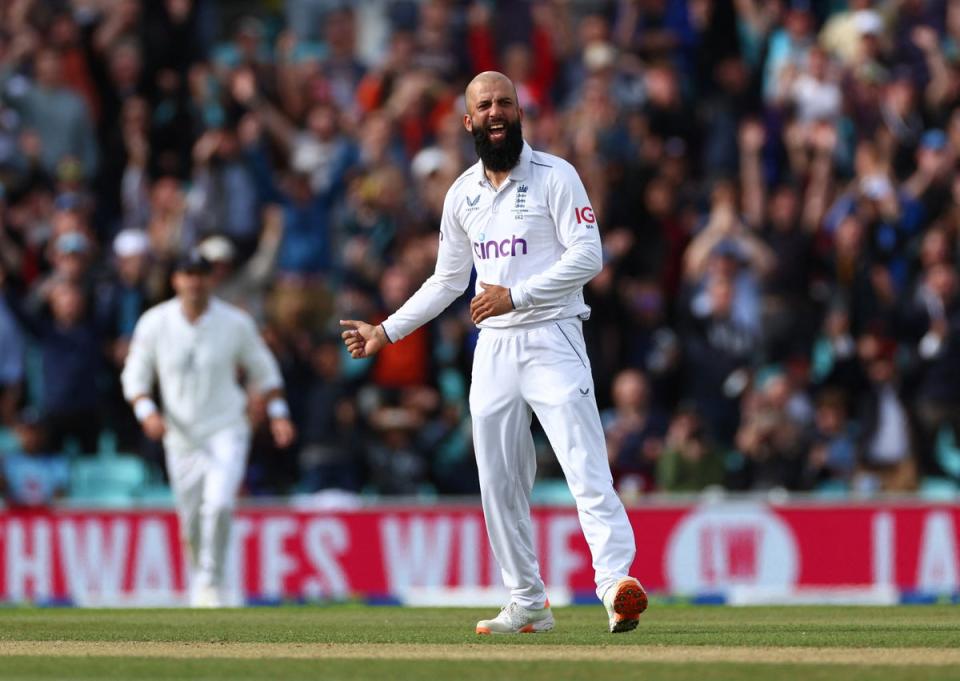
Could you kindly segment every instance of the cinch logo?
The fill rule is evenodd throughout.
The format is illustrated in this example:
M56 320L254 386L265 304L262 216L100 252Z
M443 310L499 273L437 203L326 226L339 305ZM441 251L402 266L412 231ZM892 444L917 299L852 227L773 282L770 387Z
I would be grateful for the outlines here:
M521 255L527 255L527 241L514 235L510 238L501 240L502 241L491 240L484 242L473 242L474 250L477 257L482 260L494 258L507 257L512 257L517 255L518 246L522 247Z

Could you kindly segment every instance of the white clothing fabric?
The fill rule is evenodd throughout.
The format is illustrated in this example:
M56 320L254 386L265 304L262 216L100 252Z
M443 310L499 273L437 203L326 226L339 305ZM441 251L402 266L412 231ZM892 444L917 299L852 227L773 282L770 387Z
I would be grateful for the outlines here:
M165 453L166 464L180 523L180 530L188 550L194 591L205 587L222 588L224 568L229 544L233 510L238 490L243 479L251 436L249 427L245 424L224 429L207 438L203 446L185 449L167 447Z
M909 422L904 408L893 386L888 383L881 387L879 395L877 430L870 442L869 455L872 462L878 464L895 464L909 457L910 451Z
M826 80L819 80L808 74L802 74L794 83L791 90L791 98L797 109L797 117L800 121L809 123L821 120L833 121L841 114L842 94L839 87L836 83Z
M525 142L521 157L507 180L497 189L487 180L480 161L462 174L447 193L442 216L438 258L435 272L405 304L382 324L390 340L396 342L436 316L461 295L469 284L472 264L477 270L477 294L480 281L510 288L516 310L482 321L480 328L507 328L553 320L589 317L589 307L584 303L582 287L602 269L602 249L595 215L579 176L568 162L550 154L534 151Z
M560 463L577 504L581 525L592 553L598 596L628 573L636 551L632 529L613 485L580 322L590 313L581 288L602 269L601 242L593 210L577 171L563 159L532 150L525 142L519 162L498 189L489 182L479 161L456 180L445 197L436 272L382 325L390 341L398 341L440 313L466 290L473 265L479 282L509 287L515 310L483 320L474 359L470 403L484 514L490 542L513 601L526 608L542 608L546 598L533 543L529 503L537 465L530 428L532 413L536 412Z
M535 412L556 455L577 504L580 523L592 554L598 598L628 573L635 556L634 536L626 512L614 489L580 321L576 318L513 329L482 329L474 356L470 403L484 515L490 542L513 601L526 608L543 608L546 596L534 548L530 515L530 496L537 469L530 425Z
M251 317L240 309L213 298L204 314L192 323L185 317L180 300L176 297L145 312L134 329L130 351L121 377L125 399L129 401L152 392L155 379L159 384L166 428L164 443L167 469L179 516L181 533L189 550L192 595L212 589L222 593L224 569L236 496L243 478L251 435L246 413L246 393L238 381L238 369L242 369L254 389L262 393L283 387L278 364L264 343Z
M277 363L260 336L251 317L240 309L214 298L203 315L193 324L184 316L179 298L173 298L147 311L138 322L134 330L129 354L121 377L125 399L129 401L140 395L151 395L156 378L159 383L167 429L165 444L176 449L196 448L217 432L246 423L246 394L237 381L237 369L242 367L254 389L261 393L282 387L282 380Z

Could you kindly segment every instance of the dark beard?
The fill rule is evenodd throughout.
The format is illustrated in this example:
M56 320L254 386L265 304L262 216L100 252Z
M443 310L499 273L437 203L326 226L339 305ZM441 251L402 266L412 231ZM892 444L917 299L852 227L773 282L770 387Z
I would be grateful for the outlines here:
M476 152L483 163L485 168L495 172L505 172L513 169L518 162L523 149L522 127L519 119L511 123L505 123L505 136L502 142L495 144L489 138L488 130L475 127L473 133Z

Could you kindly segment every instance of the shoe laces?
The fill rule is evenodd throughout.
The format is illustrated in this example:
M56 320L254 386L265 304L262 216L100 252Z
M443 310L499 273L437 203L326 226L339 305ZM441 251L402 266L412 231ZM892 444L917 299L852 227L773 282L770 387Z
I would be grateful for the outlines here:
M507 620L512 627L518 628L529 623L530 619L529 614L522 606L514 602L510 602L506 607L502 608L499 617Z

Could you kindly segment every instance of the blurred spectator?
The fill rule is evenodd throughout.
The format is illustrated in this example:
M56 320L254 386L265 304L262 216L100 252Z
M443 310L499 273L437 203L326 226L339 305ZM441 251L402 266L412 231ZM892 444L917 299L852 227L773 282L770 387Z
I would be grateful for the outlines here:
M826 52L817 47L811 47L808 53L805 66L801 68L791 66L785 67L787 71L782 77L780 98L788 102L794 107L797 120L804 125L819 121L835 121L841 113L842 95L834 73L832 73Z
M867 57L865 51L870 49L863 46L864 39L871 41L883 32L883 21L881 16L872 9L875 0L848 0L846 8L836 12L825 22L819 36L821 45L846 65L854 63Z
M664 450L657 462L657 488L665 492L699 492L709 487L724 484L724 468L721 453L709 439L696 410L691 407L682 407L675 412L666 435Z
M934 262L922 273L923 283L916 302L907 313L906 326L920 362L918 385L916 389L916 414L921 436L918 451L922 474L935 475L943 473L937 462L935 452L937 438L942 428L950 428L955 433L960 433L960 344L960 299L956 270L951 264Z
M141 429L123 397L119 377L128 353L134 327L141 314L161 300L166 289L166 271L157 269L156 264L150 260L148 236L141 230L128 229L119 232L113 241L113 270L109 277L97 283L95 294L95 317L99 322L107 350L107 362L109 377L101 377L101 382L105 385L103 410L117 438L117 446L123 451L140 451L143 440Z
M430 333L427 327L422 327L405 338L403 343L391 344L384 348L377 356L371 376L374 383L382 388L400 388L424 385L429 382L431 357L430 348ZM408 273L401 266L393 266L383 271L380 288L384 309L396 309L414 292L414 286Z
M479 483L473 451L472 435L467 402L467 387L461 375L451 368L443 369L438 378L440 397L439 410L429 418L419 437L423 450L434 453L431 476L438 493L462 495L479 493Z
M774 261L771 251L758 237L747 229L736 214L733 186L721 182L713 191L713 203L707 223L690 244L685 254L684 270L685 278L695 286L691 303L694 316L704 316L710 305L708 288L713 281L723 278L733 286L731 314L738 324L756 335L759 330L760 296L761 281L773 269Z
M748 489L767 489L779 487L799 490L802 486L802 471L808 446L805 407L802 403L798 404L787 374L775 367L768 367L757 375L755 386L745 395L741 424L736 436L737 450L746 457L745 483Z
M100 428L99 399L100 383L98 379L103 367L101 332L88 312L83 292L77 283L69 280L58 280L49 287L49 313L35 314L24 309L8 288L4 291L15 315L26 332L30 334L39 346L42 366L41 411L47 436L46 443L52 452L62 452L68 439L84 453L93 453L97 451Z
M307 130L296 130L285 115L259 96L251 72L240 72L234 79L232 94L240 103L255 109L266 128L284 149L289 160L289 170L280 183L276 181L267 153L256 133L246 133L247 155L252 168L260 201L281 205L284 213L284 228L277 265L280 272L298 275L315 275L325 273L331 265L331 216L342 191L345 174L353 161L354 147L337 129L337 112L331 103L316 105L307 114Z
M191 188L186 200L193 204L197 213L197 239L215 233L228 235L244 257L249 256L255 248L260 227L255 178L242 156L236 130L229 128L209 130L198 139L193 149L194 169Z
M300 474L300 488L304 491L313 492L326 489L336 489L359 492L363 485L366 461L366 438L357 403L341 373L341 340L335 336L319 343L313 351L311 359L314 376L305 404L306 426L301 433Z
M498 33L502 32L501 24L506 18L501 10L523 14L526 7L507 8L499 7L494 12L484 3L473 3L468 15L469 26L467 36L471 71L475 73L494 70L502 72L516 84L520 107L526 110L541 111L549 106L549 96L556 75L557 67L553 38L550 34L551 10L549 3L530 3L529 17L521 16L512 29L517 31L522 26L529 26L529 36L512 36L506 44L497 45ZM502 50L499 59L497 53L498 46ZM498 23L495 31L493 25L494 19Z
M407 406L379 406L370 414L370 423L378 439L369 447L367 463L372 489L381 495L416 495L427 482L429 471L425 453L417 447L415 434L423 424L420 414Z
M774 100L779 92L785 91L784 81L789 79L793 73L803 68L808 59L810 49L813 44L814 36L812 31L814 24L813 16L809 10L802 2L788 9L782 27L774 31L770 38L764 73L764 94L767 100Z
M798 189L791 185L780 185L772 190L767 211L768 216L761 235L772 254L775 264L765 280L761 297L761 318L766 354L772 361L779 361L789 354L804 353L814 339L810 325L816 314L812 306L811 295L815 261L814 243L809 227L803 224Z
M81 164L83 177L89 180L95 176L99 156L92 120L87 105L80 96L66 86L63 79L63 64L60 52L52 48L44 48L37 51L33 60L34 81L29 81L17 75L14 82L5 82L5 90L22 118L27 133L35 136L39 146L39 157L46 172L55 176L58 167L64 160L74 158Z
M708 434L722 446L731 446L740 421L739 400L749 380L748 370L757 345L754 333L736 319L733 314L734 284L728 278L717 277L710 282L704 307L693 315L684 334L684 361L685 393L691 397L708 428Z
M14 428L20 449L0 455L0 497L13 507L33 508L46 506L66 495L69 483L69 462L63 454L50 454L46 444L45 430L36 413L24 412Z
M666 417L655 408L651 407L648 382L643 373L635 369L625 369L616 376L613 385L613 406L602 413L601 418L606 438L608 455L616 486L621 492L632 491L651 491L655 486L655 473L668 423Z
M265 321L266 315L264 294L276 270L276 260L283 234L283 213L277 206L268 206L264 211L263 227L256 250L250 258L243 262L237 248L229 238L219 234L208 237L199 243L198 252L213 265L213 277L214 295L248 311L260 322Z
M24 345L19 327L5 297L0 297L0 425L6 426L13 424L21 394L24 371ZM0 269L0 280L4 277Z
M854 482L855 490L866 492L881 490L891 492L914 490L917 484L914 433L907 407L901 396L901 389L895 360L896 344L889 338L867 335L860 339L858 351L869 382L869 388L860 400L858 458L860 469Z
M807 454L803 486L807 488L814 488L837 483L848 489L857 467L857 447L856 432L850 420L845 395L839 390L834 388L825 390L817 397L814 419L814 427L811 446Z

